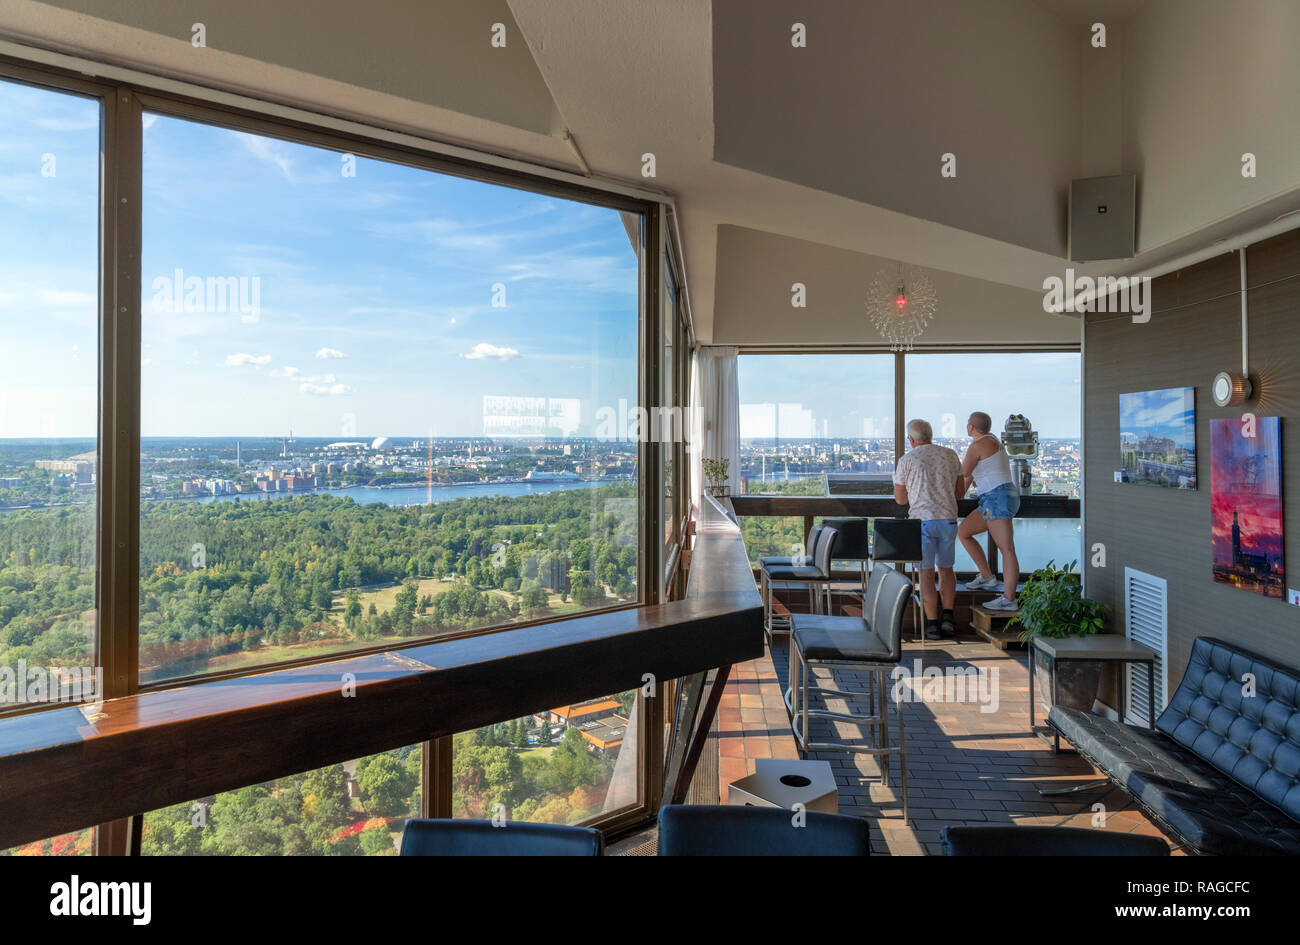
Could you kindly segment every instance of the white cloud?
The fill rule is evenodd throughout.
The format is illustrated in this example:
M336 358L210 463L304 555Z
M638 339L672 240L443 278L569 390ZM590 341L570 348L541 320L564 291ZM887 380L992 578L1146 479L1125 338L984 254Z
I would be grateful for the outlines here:
M318 396L335 396L350 393L352 389L348 386L340 383L324 384L318 384L308 381L304 381L299 386L300 393Z
M294 378L298 376L300 372L300 368L289 366L283 366L285 367L273 369L270 373L272 377L279 377Z
M471 352L464 355L465 358L477 360L510 360L520 356L518 350L510 347L502 347L486 343L480 343L475 345Z
M228 356L225 360L225 365L229 367L248 365L261 365L269 363L272 360L270 354L258 356L246 353L236 353Z
M271 164L279 169L289 181L293 181L293 163L289 155L289 150L287 146L277 141L257 135L240 132L235 132L237 138L250 153L259 159Z
M340 359L346 357L344 353L336 349L328 347L323 347L314 353L316 358L325 360L330 359Z

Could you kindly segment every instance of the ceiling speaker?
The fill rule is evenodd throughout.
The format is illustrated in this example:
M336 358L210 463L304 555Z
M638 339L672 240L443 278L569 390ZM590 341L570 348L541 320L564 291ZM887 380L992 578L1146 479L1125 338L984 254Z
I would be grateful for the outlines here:
M1086 261L1131 258L1135 251L1135 197L1136 179L1133 174L1073 180L1070 187L1068 256L1071 261Z

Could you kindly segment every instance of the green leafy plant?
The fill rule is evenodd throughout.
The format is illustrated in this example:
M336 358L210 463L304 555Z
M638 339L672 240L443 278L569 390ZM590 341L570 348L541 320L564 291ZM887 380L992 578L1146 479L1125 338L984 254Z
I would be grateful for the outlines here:
M704 458L702 462L703 471L710 485L717 486L726 482L728 478L729 468L729 459L716 459Z
M1033 572L1016 598L1020 609L1007 626L1019 624L1024 628L1019 640L1027 641L1038 635L1055 638L1092 635L1102 631L1108 611L1107 606L1093 599L1083 597L1079 575L1073 572L1077 562L1072 562L1064 568L1056 568L1053 561L1049 561L1046 566Z

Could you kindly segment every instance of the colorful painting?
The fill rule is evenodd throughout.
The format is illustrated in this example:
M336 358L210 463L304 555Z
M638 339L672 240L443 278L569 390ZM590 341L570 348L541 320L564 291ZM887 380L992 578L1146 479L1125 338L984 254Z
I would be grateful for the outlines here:
M1215 581L1270 597L1282 598L1286 592L1283 559L1283 507L1281 483L1281 420L1277 417L1248 417L1244 419L1216 419L1211 421L1211 487L1213 567Z
M1197 488L1194 387L1120 394L1120 448L1122 481L1140 484L1193 490Z

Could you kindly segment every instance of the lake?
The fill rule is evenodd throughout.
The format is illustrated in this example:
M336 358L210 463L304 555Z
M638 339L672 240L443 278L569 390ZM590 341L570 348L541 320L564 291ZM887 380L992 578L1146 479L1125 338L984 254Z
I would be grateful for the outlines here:
M348 497L361 504L377 503L395 506L412 506L429 504L430 490L426 485L387 488L370 488L361 486L335 489L322 489L293 492L259 493L245 493L205 496L192 500L201 503L243 501L265 501L299 496L328 494L339 497ZM589 482L558 481L551 482L476 483L461 485L436 485L432 487L432 500L434 504L469 497L519 496L543 494L572 489L593 488L612 483L595 481Z

